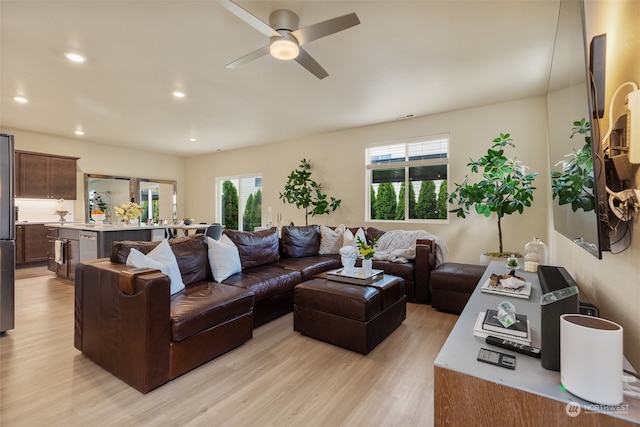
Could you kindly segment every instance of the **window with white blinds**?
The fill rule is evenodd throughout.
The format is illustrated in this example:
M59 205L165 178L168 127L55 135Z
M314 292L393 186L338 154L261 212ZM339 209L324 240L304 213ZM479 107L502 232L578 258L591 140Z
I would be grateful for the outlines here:
M413 222L427 220L446 220L448 208L447 203L447 186L449 135L437 135L366 148L366 180L368 188L367 197L367 213L366 220L395 221Z

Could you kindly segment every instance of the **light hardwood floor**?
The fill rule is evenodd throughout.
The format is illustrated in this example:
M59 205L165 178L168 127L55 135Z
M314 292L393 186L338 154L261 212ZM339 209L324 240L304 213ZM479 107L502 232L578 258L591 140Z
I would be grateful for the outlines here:
M254 330L254 337L249 342L145 395L128 386L87 359L73 347L73 285L55 278L43 268L18 271L16 283L16 328L0 338L0 422L1 426L203 426L433 426L433 362L458 317L438 312L427 305L409 304L406 321L366 357L301 335L292 330L292 315L288 314Z

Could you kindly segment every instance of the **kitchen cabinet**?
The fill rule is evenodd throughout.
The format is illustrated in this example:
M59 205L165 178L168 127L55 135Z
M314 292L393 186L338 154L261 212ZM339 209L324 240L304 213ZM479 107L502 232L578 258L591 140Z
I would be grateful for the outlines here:
M71 229L57 229L57 237L53 242L53 263L49 262L49 269L55 272L58 277L71 280L74 280L75 276L75 270L77 265L80 261L80 252L79 231ZM55 257L55 241L58 240L62 242L62 256L60 262L56 262Z
M47 234L47 228L41 224L20 224L16 226L16 264L22 264L47 261L48 257Z
M16 261L16 265L23 264L24 262L24 228L21 226L15 226L15 248L16 252L15 255Z
M15 155L16 174L15 197L20 198L53 199L60 199L77 200L77 157L62 156L20 151L16 150Z
M48 252L47 245L47 229L43 224L33 225L24 225L24 262L26 263L46 261Z
M46 227L47 231L47 265L48 269L54 273L57 273L57 265L58 265L55 261L55 242L58 237L58 228L48 226Z

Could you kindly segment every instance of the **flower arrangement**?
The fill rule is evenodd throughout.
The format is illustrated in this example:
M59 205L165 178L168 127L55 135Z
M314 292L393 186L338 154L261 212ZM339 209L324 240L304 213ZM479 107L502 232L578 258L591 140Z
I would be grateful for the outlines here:
M375 246L377 242L377 237L370 246L364 241L358 237L357 240L357 246L360 256L367 260L373 259L375 252Z
M129 202L115 207L115 214L119 217L123 218L126 222L137 218L141 216L142 212L142 207L138 204L134 202Z

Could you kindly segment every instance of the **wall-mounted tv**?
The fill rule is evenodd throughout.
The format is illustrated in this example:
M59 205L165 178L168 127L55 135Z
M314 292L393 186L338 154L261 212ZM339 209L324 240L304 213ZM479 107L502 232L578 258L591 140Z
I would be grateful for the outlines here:
M600 218L606 218L608 210L605 186L604 163L597 117L601 109L594 101L602 98L600 92L594 97L592 75L589 69L588 51L589 43L586 39L583 4L581 0L561 0L559 7L558 23L547 97L548 132L550 165L552 173L554 229L600 259L603 251L610 249L606 231L606 222Z

